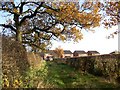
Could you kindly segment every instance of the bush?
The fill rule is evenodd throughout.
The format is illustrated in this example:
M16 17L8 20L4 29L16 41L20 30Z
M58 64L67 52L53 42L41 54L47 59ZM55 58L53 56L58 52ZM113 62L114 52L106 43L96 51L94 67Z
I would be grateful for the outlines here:
M13 84L15 80L20 78L25 72L29 67L29 63L28 63L26 51L24 47L23 48L22 44L14 40L11 40L11 38L3 36L2 39L2 65L3 79L6 79L7 82L9 82L9 87L14 87ZM4 76L8 78L7 79L5 78L4 77Z
M67 64L75 68L80 70L81 71L88 72L94 75L107 77L115 79L120 76L120 54L109 55L109 54L107 55L91 56L85 57L73 58L69 58L65 61L66 63ZM58 62L60 62L59 59Z

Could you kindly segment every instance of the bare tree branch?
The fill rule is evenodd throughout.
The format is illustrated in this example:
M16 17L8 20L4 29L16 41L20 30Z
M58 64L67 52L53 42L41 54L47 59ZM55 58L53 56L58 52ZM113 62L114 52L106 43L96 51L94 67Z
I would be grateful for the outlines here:
M43 2L41 2L41 3L35 10L33 14L24 16L20 22L20 26L27 18L34 18L32 17L36 16L36 14L37 14L40 7L42 7Z
M10 25L0 24L0 26L7 28L9 28L15 32L16 32L16 29L12 26Z

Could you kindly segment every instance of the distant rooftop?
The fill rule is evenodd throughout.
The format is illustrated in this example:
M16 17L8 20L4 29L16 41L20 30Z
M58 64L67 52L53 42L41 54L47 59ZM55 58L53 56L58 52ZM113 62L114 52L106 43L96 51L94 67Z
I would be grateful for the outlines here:
M118 51L114 51L109 54L120 54L120 52Z
M71 54L73 53L69 50L64 50L64 54Z
M87 51L93 54L97 54L95 53L101 54L97 51Z
M74 53L83 54L87 54L85 51L81 50L75 50Z

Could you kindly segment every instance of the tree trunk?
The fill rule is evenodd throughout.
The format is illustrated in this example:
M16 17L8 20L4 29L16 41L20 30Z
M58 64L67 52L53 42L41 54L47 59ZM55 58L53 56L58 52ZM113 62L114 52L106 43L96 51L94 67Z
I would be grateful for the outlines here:
M16 41L17 41L21 43L22 43L22 31L17 30L16 35Z
M20 31L19 16L20 15L14 14L14 18L16 30L16 41L20 42L21 44L22 42L22 31Z

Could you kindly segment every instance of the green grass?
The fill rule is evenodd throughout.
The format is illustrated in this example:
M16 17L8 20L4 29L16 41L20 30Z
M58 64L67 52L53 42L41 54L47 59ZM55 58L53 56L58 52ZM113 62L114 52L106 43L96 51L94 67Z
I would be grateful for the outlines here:
M97 77L87 73L84 73L80 72L69 66L64 64L59 64L54 62L46 61L48 62L43 62L42 66L40 68L36 69L31 69L27 72L27 76L23 78L25 79L23 80L27 80L24 78L27 78L29 82L30 83L26 86L28 87L32 87L49 88L112 88L117 87L117 85L111 82L108 82L104 80L106 79L99 77Z

